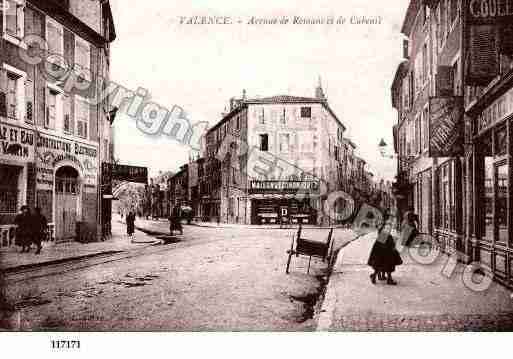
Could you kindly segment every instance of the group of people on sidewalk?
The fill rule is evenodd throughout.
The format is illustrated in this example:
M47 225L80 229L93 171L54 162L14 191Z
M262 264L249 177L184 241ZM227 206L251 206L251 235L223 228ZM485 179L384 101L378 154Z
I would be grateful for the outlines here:
M22 206L19 213L15 218L16 232L16 237L15 244L22 247L21 253L30 252L31 244L35 244L37 248L36 254L41 254L42 242L48 237L48 225L46 217L41 212L41 208L35 208L34 214L28 206Z
M371 250L368 261L368 265L372 267L374 271L370 276L371 284L376 284L376 279L385 281L389 285L397 285L397 283L392 277L392 273L395 272L396 267L404 263L396 247L396 243L391 233L393 225L393 221L391 221L391 216L390 211L385 211L383 221L378 229L377 238ZM418 216L413 213L413 211L407 211L401 226L405 246L410 246L413 242L418 233Z

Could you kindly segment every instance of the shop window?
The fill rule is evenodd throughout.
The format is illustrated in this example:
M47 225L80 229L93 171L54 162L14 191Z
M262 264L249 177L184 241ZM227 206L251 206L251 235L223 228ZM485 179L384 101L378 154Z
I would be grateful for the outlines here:
M455 230L456 217L455 208L454 183L454 177L453 162L451 161L442 165L438 170L438 191L439 195L438 208L438 227L445 230Z
M18 182L21 169L19 167L9 166L0 165L0 214L14 214L18 212L19 206L18 200L19 198Z
M508 173L509 168L507 164L504 164L496 167L496 214L497 240L503 243L507 243L509 238L508 231L507 212L508 214L508 190L509 186Z
M507 134L506 130L507 130L504 126L503 128L499 130L496 132L495 145L495 153L500 156L501 155L505 155L507 152Z

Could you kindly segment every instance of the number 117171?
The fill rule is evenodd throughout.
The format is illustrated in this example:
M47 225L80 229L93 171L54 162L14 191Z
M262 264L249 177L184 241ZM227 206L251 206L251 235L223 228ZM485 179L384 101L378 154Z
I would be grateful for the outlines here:
M80 349L80 341L78 340L51 340L51 343L52 349Z

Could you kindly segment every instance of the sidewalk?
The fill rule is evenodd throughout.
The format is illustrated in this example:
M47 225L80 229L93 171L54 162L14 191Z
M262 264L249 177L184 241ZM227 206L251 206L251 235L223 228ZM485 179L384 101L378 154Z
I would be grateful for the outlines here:
M257 225L235 224L224 223L210 222L192 222L191 225L193 226L215 228L229 228L252 229L297 229L299 225L297 224L292 224L280 226L279 224L274 225L270 224L262 225ZM339 228L345 228L340 225L325 226L311 225L305 224L301 226L306 229L306 228L311 229L320 229Z
M23 268L48 265L83 258L125 251L150 245L155 239L141 232L136 231L135 238L138 243L131 243L124 232L124 225L116 221L112 221L112 228L113 235L111 239L103 242L86 243L72 242L53 244L43 243L43 248L40 255L35 255L35 250L33 247L30 253L20 253L20 247L7 248L0 251L0 269L4 271L12 271Z
M406 251L400 253L405 263L397 268L394 279L398 282L398 286L390 286L378 281L376 285L371 284L369 276L373 270L366 264L371 249L376 237L376 233L371 233L350 244L340 252L327 288L325 300L322 306L317 329L321 331L492 331L513 330L513 296L509 290L493 282L488 289L482 292L475 292L465 286L462 276L465 265L459 263L450 278L441 273L448 258L442 254L431 266L416 263Z

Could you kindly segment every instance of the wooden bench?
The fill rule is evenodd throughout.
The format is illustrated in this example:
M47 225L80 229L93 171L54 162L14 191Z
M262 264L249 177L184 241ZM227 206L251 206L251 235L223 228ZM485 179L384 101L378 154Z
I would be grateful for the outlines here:
M312 257L319 258L324 262L328 260L329 263L333 250L333 242L332 238L333 234L333 228L330 229L326 242L310 240L302 237L302 227L300 224L296 235L293 235L292 239L291 248L287 252L289 255L286 270L286 274L289 274L289 268L293 254L297 257L301 255L309 257L307 273L309 272ZM294 250L294 241L296 245Z

